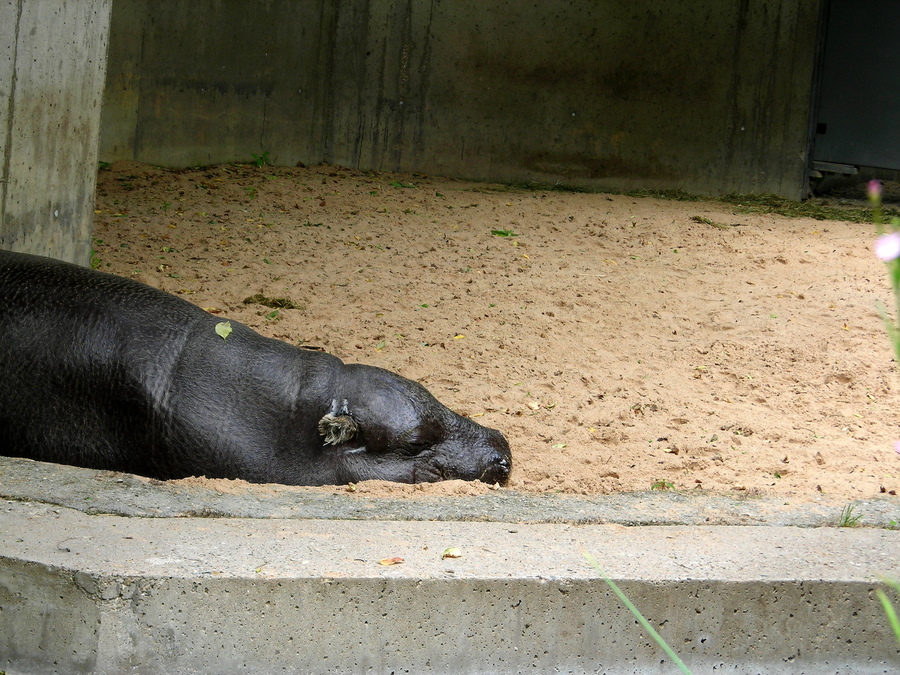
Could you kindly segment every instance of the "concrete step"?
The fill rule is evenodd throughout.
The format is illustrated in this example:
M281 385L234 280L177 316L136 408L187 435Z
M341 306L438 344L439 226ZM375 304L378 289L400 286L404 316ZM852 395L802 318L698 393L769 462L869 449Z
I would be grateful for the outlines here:
M321 519L297 517L140 517L99 513L86 498L81 509L28 499L0 500L0 669L10 673L669 673L678 671L582 557L589 551L695 673L900 673L900 651L874 593L880 574L900 578L900 530L868 527L716 526L433 521ZM34 490L51 471L69 475L73 486L132 478L30 463ZM128 508L160 507L172 485L141 483L147 491ZM0 464L0 488L5 492L24 491L23 481L13 482ZM262 493L251 489L243 498L260 506ZM461 557L444 557L447 548L458 548Z

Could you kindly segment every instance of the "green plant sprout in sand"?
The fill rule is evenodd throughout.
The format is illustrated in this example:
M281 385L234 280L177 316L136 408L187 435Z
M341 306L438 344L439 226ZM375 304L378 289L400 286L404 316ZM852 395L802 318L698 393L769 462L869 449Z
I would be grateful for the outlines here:
M844 507L841 513L838 523L838 527L854 527L858 525L862 517L862 513L855 513L855 504L851 503Z

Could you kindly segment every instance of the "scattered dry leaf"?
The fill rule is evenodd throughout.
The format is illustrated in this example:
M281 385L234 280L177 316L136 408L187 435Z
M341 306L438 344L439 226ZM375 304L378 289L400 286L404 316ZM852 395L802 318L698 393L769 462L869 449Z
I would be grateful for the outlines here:
M460 558L463 556L459 548L454 547L450 547L445 549L442 555L442 560L448 558Z

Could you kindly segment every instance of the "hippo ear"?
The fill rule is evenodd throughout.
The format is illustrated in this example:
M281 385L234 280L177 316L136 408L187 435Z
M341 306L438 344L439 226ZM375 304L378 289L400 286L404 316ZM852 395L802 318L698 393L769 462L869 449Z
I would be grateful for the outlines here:
M318 429L320 434L325 437L323 442L327 445L338 445L352 439L355 435L358 428L356 423L350 416L346 415L335 416L330 414L327 414L320 419L318 425Z
M352 439L358 430L358 426L349 414L347 400L342 401L340 407L335 399L332 403L331 411L320 419L318 426L319 433L324 437L324 444L338 445Z

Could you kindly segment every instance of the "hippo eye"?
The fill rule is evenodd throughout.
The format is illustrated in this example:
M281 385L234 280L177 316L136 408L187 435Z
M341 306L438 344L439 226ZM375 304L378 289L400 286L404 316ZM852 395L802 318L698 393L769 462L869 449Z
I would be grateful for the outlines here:
M400 452L408 456L413 457L420 455L431 450L434 446L440 442L440 434L435 432L436 431L427 423L408 429L395 438L394 447Z
M421 454L429 449L432 445L428 440L421 438L413 437L405 440L403 444L403 449L405 453L413 456Z

